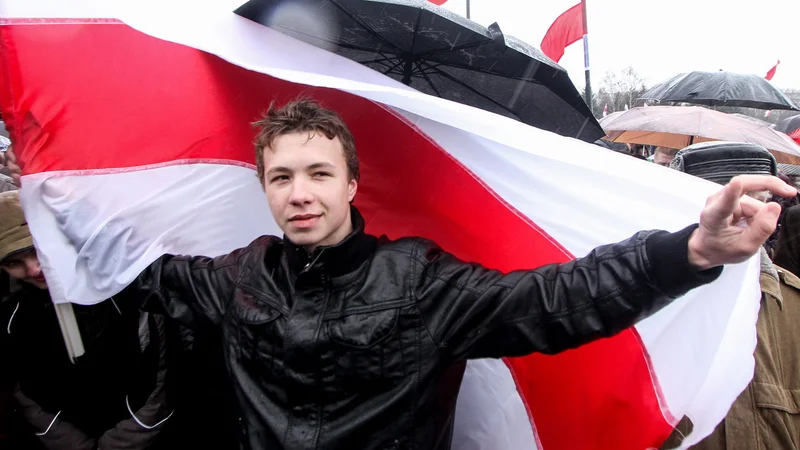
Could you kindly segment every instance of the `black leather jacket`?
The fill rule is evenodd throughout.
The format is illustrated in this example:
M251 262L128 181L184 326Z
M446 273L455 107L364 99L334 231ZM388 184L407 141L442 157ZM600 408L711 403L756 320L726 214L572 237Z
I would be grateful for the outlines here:
M313 255L285 240L265 235L244 248L219 258L164 256L152 264L131 287L144 295L143 308L163 312L191 326L210 322L220 327L227 365L238 398L243 443L254 449L449 449L452 419L465 359L525 355L533 352L556 353L622 331L668 304L674 298L717 277L722 268L697 273L688 263L687 246L692 226L678 233L642 232L621 243L600 247L583 258L564 264L505 274L460 261L423 238L407 238L394 241L365 234L361 216L353 209L354 232L338 245L318 248Z

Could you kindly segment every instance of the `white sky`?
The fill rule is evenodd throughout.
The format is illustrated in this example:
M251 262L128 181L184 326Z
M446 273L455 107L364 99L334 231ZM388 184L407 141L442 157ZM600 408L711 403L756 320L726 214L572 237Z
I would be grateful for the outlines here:
M676 74L696 70L716 71L722 70L763 75L780 59L781 63L772 82L780 88L800 88L800 0L587 0L590 57L593 89L597 90L606 71L617 71L632 65L650 86ZM557 16L575 4L579 0L470 0L471 19L485 26L497 21L503 31L538 47L549 26ZM579 90L584 86L583 46L581 40L567 48L560 64L567 70ZM444 6L465 16L466 0L448 0Z

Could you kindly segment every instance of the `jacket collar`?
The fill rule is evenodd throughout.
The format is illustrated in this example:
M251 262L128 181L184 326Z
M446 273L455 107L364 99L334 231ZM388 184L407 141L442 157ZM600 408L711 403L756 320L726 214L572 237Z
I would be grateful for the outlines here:
M318 247L313 254L309 254L305 248L296 245L284 236L285 252L290 271L295 275L305 272L321 272L332 277L336 277L352 272L372 256L377 246L377 238L364 232L365 223L363 218L356 208L351 205L351 216L353 231L338 244Z

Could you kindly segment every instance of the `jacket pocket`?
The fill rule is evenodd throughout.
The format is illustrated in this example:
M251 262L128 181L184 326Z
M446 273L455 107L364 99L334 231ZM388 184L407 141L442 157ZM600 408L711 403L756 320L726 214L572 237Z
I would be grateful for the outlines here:
M759 382L753 382L753 389L754 400L757 408L756 415L757 431L760 435L759 441L763 443L765 449L800 449L800 443L798 439L800 431L800 409L798 405L800 398L800 393L777 385Z
M280 311L247 291L239 289L235 292L234 305L234 320L238 322L235 333L236 339L235 352L244 365L257 365L259 371L264 370L268 373L274 373L280 359L281 332L279 320L282 315Z
M335 374L344 386L363 388L365 383L374 383L389 382L403 377L404 370L402 340L398 328L400 312L397 308L353 314L346 314L341 317L329 320L324 324L331 343Z

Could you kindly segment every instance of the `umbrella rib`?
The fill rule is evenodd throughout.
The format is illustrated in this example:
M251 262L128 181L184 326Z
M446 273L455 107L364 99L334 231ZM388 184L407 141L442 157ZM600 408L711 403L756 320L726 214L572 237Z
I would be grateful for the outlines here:
M424 78L436 94L438 97L443 98L443 97L439 91L435 86L422 66L418 62L417 65L420 69L420 72Z
M384 56L380 58L377 58L369 60L361 61L356 61L362 64L383 63L388 62L386 61L392 60L399 59L394 55L390 56Z
M434 67L429 68L434 71L438 74L462 86L468 90L476 94L506 111L513 115L519 119L519 115L504 105L498 102L485 94L466 84L460 81L451 75L444 72L439 69Z
M281 27L286 29L288 31L316 40L334 44L340 47L355 50L362 51L368 53L377 53L383 56L383 52L373 49L367 48L344 42L338 41L332 41L323 39L316 35L294 29L295 28Z
M340 47L355 50L361 51L369 53L374 53L383 54L375 49L373 49L367 48L348 43L340 42L332 42L335 44Z
M381 72L385 75L388 75L392 70L396 69L399 65L403 63L403 61L402 60L398 60L398 62L393 65L386 70L387 71Z
M483 45L491 43L493 41L490 39L485 39L487 40L477 42L467 43L458 46L454 46L446 49L434 49L424 53L417 55L422 58L433 56L440 54L450 53L466 49Z
M369 33L393 48L400 53L401 50L398 46L388 40L383 36L376 32L368 26L368 24L358 18L336 0L330 0L332 4L336 7L352 20L361 26ZM373 51L372 49L367 51Z
M414 28L414 32L413 32L411 45L410 49L410 53L414 56L414 50L421 20L422 12L425 10L421 8L419 10L418 8L418 13L416 21Z
M467 70L480 73L501 77L506 79L513 80L529 82L538 84L542 84L537 79L533 78L526 78L519 76L513 76L495 72L490 71L486 69L477 68L466 65L454 63L443 63L443 62L424 60L428 64L439 64L436 67L444 66ZM538 62L538 60L532 59L531 60Z

